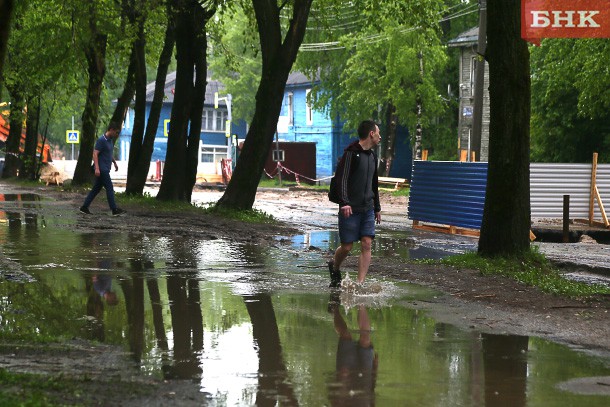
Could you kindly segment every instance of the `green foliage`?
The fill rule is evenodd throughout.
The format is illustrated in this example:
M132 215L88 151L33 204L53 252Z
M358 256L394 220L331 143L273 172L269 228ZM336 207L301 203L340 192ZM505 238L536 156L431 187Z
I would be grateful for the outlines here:
M549 39L542 41L541 47L531 47L532 95L531 140L531 161L548 162L590 162L593 152L600 153L600 162L610 162L610 77L607 67L610 60L610 45L604 40Z
M262 60L254 16L251 7L243 7L239 5L235 5L219 12L219 18L210 24L212 51L209 59L210 69L213 73L213 78L222 82L225 86L224 92L232 94L233 120L243 120L249 123L254 114L256 101L255 97L262 70Z
M512 278L527 285L536 287L545 292L557 295L572 297L586 297L601 294L610 294L610 288L596 284L592 285L565 279L558 270L541 254L535 251L531 251L522 257L503 257L487 258L471 253L449 257L440 261L441 263L457 267L478 269L484 275L500 275Z

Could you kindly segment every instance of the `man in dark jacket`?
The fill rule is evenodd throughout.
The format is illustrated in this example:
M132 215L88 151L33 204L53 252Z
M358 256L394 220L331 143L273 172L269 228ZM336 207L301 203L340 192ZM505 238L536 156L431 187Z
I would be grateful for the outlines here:
M380 142L381 138L378 126L372 120L365 120L359 125L358 132L359 140L352 143L346 148L335 173L337 191L339 195L339 232L341 244L336 250L333 259L328 264L331 280L330 287L338 287L341 282L340 266L350 252L355 241L361 240L361 253L359 257L357 283L363 283L371 261L371 246L375 233L375 223L380 223L381 219L378 188L377 159L373 150Z

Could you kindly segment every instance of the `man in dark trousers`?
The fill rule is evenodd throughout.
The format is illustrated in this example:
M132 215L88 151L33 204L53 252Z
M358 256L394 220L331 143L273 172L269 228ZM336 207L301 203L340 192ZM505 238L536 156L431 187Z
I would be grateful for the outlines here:
M120 133L120 125L111 122L108 127L107 131L96 142L93 154L95 181L92 189L87 196L83 204L80 208L80 212L89 215L91 213L88 208L103 187L106 191L107 200L113 216L123 215L125 211L117 207L115 202L113 184L110 175L110 170L113 163L116 171L118 171L118 166L113 156L114 142L118 137Z
M333 259L328 262L331 281L330 287L339 287L341 282L340 266L350 252L355 241L361 240L361 252L359 257L357 282L362 284L367 274L371 259L371 246L375 233L375 223L380 223L381 219L378 187L377 160L373 149L380 143L381 139L378 126L372 120L365 120L358 127L359 140L352 143L346 148L335 173L336 185L340 203L338 221L340 240L341 244L335 251Z

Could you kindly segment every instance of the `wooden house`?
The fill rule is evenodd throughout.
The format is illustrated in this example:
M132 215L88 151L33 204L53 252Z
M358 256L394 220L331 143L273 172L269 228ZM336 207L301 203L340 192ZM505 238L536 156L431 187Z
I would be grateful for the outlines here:
M303 159L315 163L315 169L316 179L327 181L333 174L346 146L358 138L356 132L344 130L343 123L340 118L330 118L327 112L313 109L308 100L308 96L315 82L300 72L294 72L289 75L285 90L281 113L278 122L278 143L285 143L295 142L300 143L315 143L315 153L309 148L303 150L313 157L298 157L299 165L310 168L312 164L302 164ZM395 159L390 176L410 179L412 160L410 143L407 129L401 127L398 131L395 149ZM290 160L297 160L296 157L285 156L285 166L290 169Z
M459 105L458 136L458 142L459 156L462 160L466 157L470 157L471 136L473 125L474 97L474 93L476 70L478 35L478 26L462 33L448 42L448 46L458 48L460 52ZM482 123L481 140L480 161L488 161L490 111L489 106L489 73L487 61L485 62Z
M198 176L211 180L219 180L222 173L221 166L221 160L226 158L235 159L237 140L245 138L247 130L246 122L231 123L230 130L231 137L227 137L227 127L228 111L226 101L222 99L225 95L223 85L218 81L208 77L202 120L198 171ZM164 98L151 161L165 161L169 128L170 124L171 110L174 98L174 91L176 79L176 71L167 75L164 90ZM118 143L120 160L128 160L133 126L133 110L129 109L125 121ZM146 119L147 121L155 89L155 83L151 82L147 87L146 101L147 105ZM214 95L217 91L220 97L218 108L214 106Z

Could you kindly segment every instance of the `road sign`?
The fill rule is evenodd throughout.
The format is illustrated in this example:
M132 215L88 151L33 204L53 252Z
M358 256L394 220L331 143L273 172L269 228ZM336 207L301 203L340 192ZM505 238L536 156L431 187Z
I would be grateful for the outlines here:
M71 144L75 144L79 143L80 133L78 130L67 130L66 133L66 143Z
M165 137L168 137L170 129L170 119L165 119L163 124L164 134Z

